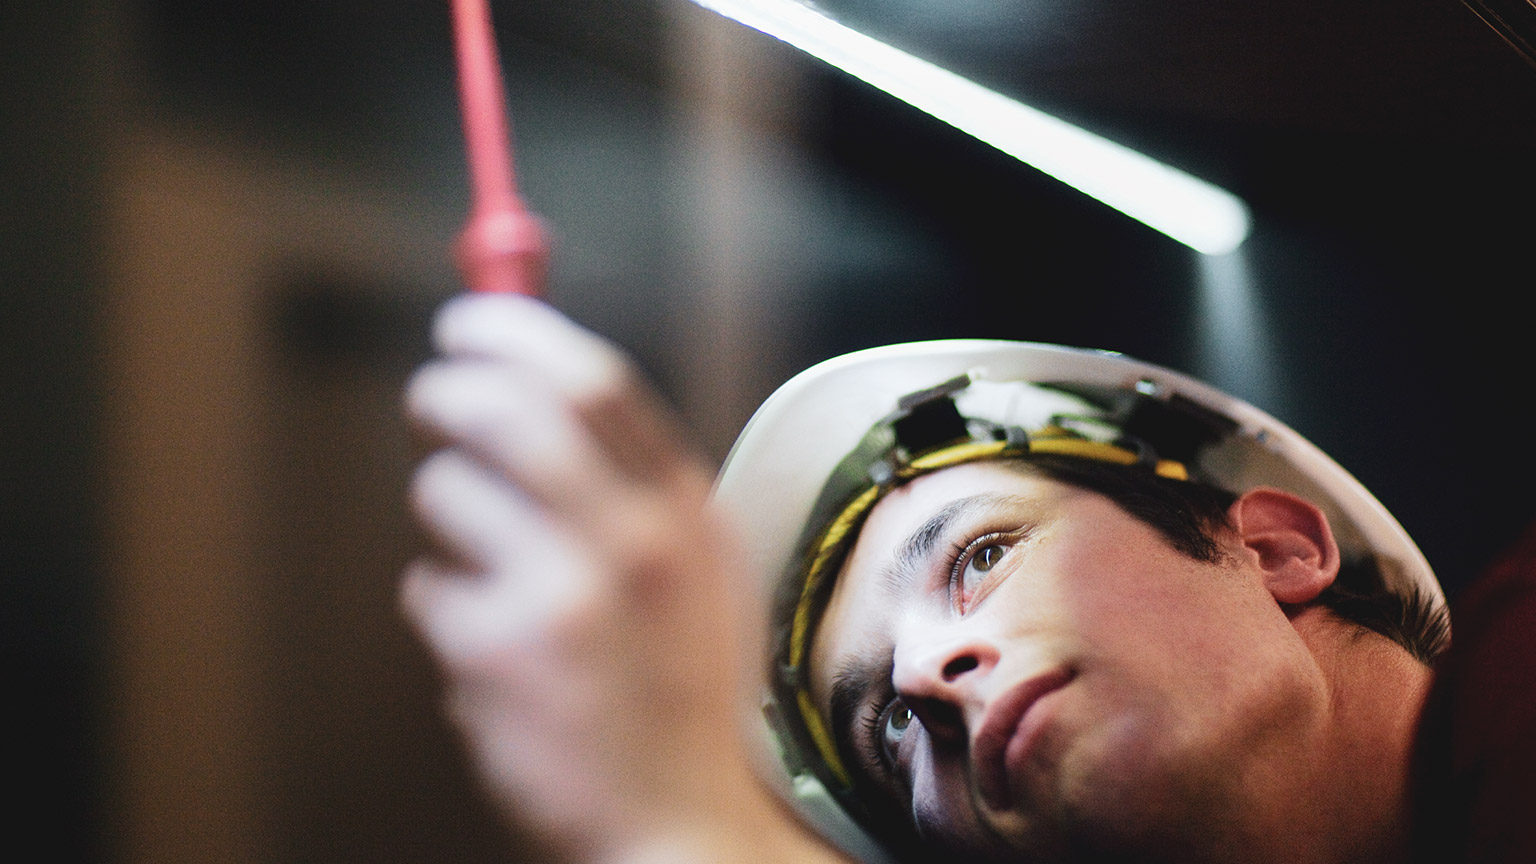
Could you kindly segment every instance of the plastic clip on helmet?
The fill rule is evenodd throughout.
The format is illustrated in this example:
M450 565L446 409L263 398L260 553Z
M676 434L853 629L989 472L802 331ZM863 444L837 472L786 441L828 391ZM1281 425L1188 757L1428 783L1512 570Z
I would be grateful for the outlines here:
M1343 559L1375 556L1391 588L1444 603L1443 592L1424 558L1402 527L1358 481L1302 436L1259 409L1179 373L1111 353L1032 343L959 340L903 344L861 351L823 362L788 381L761 406L733 446L717 481L716 500L736 516L745 538L749 565L768 579L762 598L771 611L771 664L765 665L762 758L766 772L780 779L780 790L809 822L850 853L873 863L892 858L866 830L833 741L807 696L805 663L820 605L864 517L885 492L922 473L969 461L1050 453L1124 464L1141 464L1164 477L1199 480L1235 493L1261 485L1283 488L1317 503L1330 518Z

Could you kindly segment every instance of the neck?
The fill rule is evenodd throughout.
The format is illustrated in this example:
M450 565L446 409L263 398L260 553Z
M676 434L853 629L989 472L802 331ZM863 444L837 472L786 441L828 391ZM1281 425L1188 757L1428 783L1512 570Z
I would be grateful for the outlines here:
M1329 690L1328 726L1321 730L1309 785L1315 803L1304 809L1310 824L1311 831L1289 831L1291 839L1310 836L1316 844L1315 853L1305 859L1320 862L1399 862L1407 859L1409 765L1416 726L1431 679L1431 671L1386 637L1341 622L1329 612L1316 608L1300 612L1292 621L1312 651ZM1292 854L1290 861L1304 860Z

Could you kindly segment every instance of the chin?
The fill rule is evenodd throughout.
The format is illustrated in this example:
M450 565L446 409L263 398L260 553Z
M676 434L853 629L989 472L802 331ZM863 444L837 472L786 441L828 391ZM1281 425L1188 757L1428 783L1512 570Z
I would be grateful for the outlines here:
M1204 789L1202 760L1190 758L1162 728L1142 717L1099 727L1092 735L1079 736L1072 748L1062 754L1041 816L1056 838L1048 845L1056 857L1044 860L1103 862L1164 860L1168 849L1183 847L1176 837L1182 825L1205 822L1210 810L1198 802L1208 800ZM1147 850L1159 850L1159 854L1150 856ZM1181 860L1176 854L1165 860Z

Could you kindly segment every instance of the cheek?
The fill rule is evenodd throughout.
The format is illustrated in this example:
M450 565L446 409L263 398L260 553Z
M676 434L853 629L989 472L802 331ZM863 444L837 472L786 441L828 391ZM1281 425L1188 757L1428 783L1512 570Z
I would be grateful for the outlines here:
M1065 723L1073 732L1057 751L1054 769L1049 778L1054 788L1043 792L1042 798L1068 810L1089 814L1112 813L1130 803L1147 803L1163 772L1158 766L1161 756L1172 743L1173 733L1165 717L1153 706L1115 705L1111 707L1099 703L1090 714L1064 717Z
M947 860L961 860L975 863L1017 861L1018 853L999 834L983 825L967 782L965 769L959 758L938 757L926 748L914 755L912 766L913 790L912 813L915 826L925 842L943 850Z
M1229 623L1206 626L1205 619L1164 615L1156 597L1147 604L1120 604L1122 613L1098 618L1088 639L1078 680L1084 699L1074 720L1078 728L1091 736L1089 742L1106 764L1124 763L1124 771L1131 775L1151 769L1146 760L1157 761L1170 751L1217 746L1224 736L1235 734L1247 715L1267 706L1266 690L1281 687L1283 666L1265 649L1264 626L1234 627ZM1127 605L1137 607L1132 615L1124 612Z
M979 827L961 766L954 759L938 759L925 741L915 748L911 763L912 793L912 812L915 825L924 838L948 848L972 849Z
M1092 833L1130 837L1220 800L1236 800L1235 785L1272 754L1287 752L1293 742L1302 741L1322 702L1307 673L1307 659L1264 651L1259 634L1249 629L1245 645L1195 633L1173 632L1146 639L1143 652L1084 670L1074 683L1076 701L1061 713L1058 734L1041 749L1057 759L1049 778L1053 788L1042 796L1059 804L1063 821L1090 827Z
M1083 638L1084 649L1136 675L1157 680L1176 689L1213 684L1209 676L1220 676L1234 664L1247 662L1244 655L1277 637L1283 641L1290 628L1272 600L1242 574L1214 565L1200 564L1159 549L1144 560L1129 560L1109 554L1073 570L1071 591L1062 591L1069 628Z

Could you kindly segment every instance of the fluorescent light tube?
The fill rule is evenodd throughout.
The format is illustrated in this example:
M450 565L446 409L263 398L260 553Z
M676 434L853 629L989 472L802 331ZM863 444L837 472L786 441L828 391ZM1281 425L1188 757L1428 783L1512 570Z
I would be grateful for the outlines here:
M1207 255L1222 255L1234 250L1247 238L1251 225L1248 208L1238 197L1214 185L1026 105L845 26L795 0L693 0L704 7L792 45L1018 159L1141 222Z

